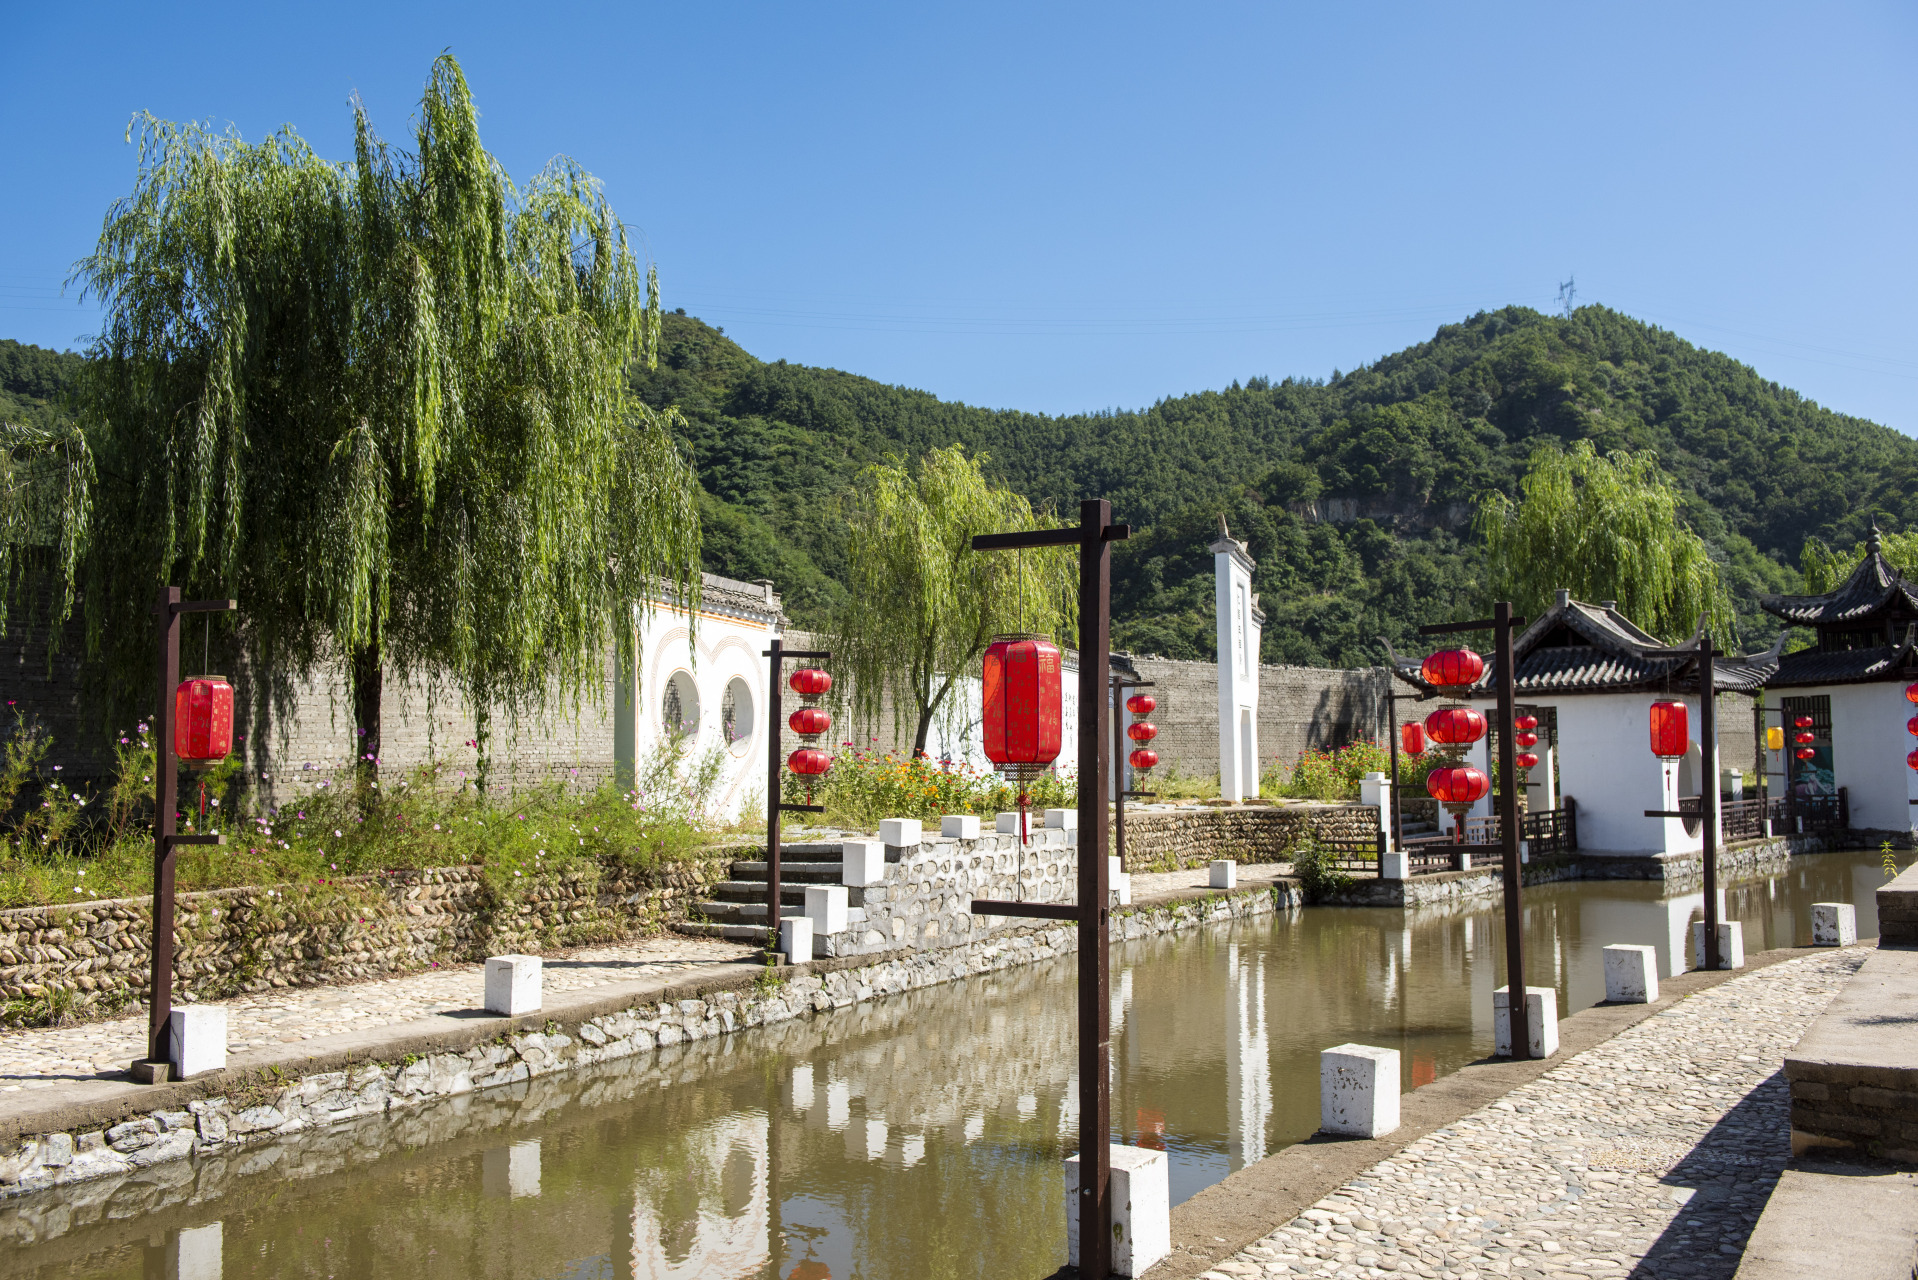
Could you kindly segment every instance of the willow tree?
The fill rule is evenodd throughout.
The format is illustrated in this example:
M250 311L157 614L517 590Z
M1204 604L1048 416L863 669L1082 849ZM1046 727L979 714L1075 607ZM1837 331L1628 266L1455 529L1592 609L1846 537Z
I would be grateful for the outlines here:
M1847 550L1834 551L1820 539L1812 537L1806 540L1801 550L1800 568L1806 593L1821 594L1835 590L1851 575L1868 553L1867 540L1858 540ZM1879 532L1874 522L1872 537L1880 543L1881 552L1899 571L1918 576L1918 532Z
M1550 444L1534 449L1516 501L1497 491L1483 496L1474 523L1488 550L1488 588L1494 597L1512 600L1520 613L1534 617L1551 605L1556 589L1568 588L1576 599L1615 599L1621 612L1647 631L1673 642L1692 635L1701 616L1725 639L1732 615L1718 571L1703 540L1681 522L1677 493L1661 473L1652 452L1598 454L1589 441L1577 441L1568 452Z
M1057 527L1057 522L1012 491L990 483L981 470L985 455L966 456L962 445L928 451L914 466L896 458L860 471L847 504L848 604L836 615L829 634L835 669L851 677L853 715L867 722L877 721L889 702L897 723L914 717L913 754L923 754L931 727L960 678L974 671L993 635L1009 633L1061 635L1075 620L1076 563L1070 548L982 553L971 550L971 537L982 533Z
M270 695L283 705L296 679L328 663L348 673L359 755L378 760L383 672L450 679L485 729L491 709L541 707L598 690L608 643L631 645L634 607L666 591L696 601L699 581L694 485L664 416L624 392L630 364L655 361L660 318L655 275L641 268L598 182L571 160L557 159L521 189L481 144L469 89L453 57L434 63L409 152L382 141L357 101L354 160L325 162L289 127L256 144L200 127L136 118L140 165L133 193L111 206L97 247L75 274L106 312L82 394L82 419L100 475L87 554L77 564L89 640L119 707L151 697L150 606L157 584L180 583L189 595L239 599L237 642Z

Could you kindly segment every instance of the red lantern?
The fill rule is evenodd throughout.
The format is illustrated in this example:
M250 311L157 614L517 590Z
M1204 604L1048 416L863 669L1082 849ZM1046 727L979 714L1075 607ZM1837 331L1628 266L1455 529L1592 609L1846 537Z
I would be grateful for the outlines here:
M1677 759L1685 755L1689 745L1688 709L1684 703L1676 701L1660 701L1652 704L1650 711L1650 747L1654 755L1665 760Z
M1426 783L1429 794L1443 804L1454 806L1468 806L1483 798L1488 792L1490 783L1484 772L1471 765L1445 767L1434 770L1427 776Z
M1156 708L1156 700L1150 695L1142 693L1136 693L1127 698L1125 705L1127 710L1133 714L1142 717L1149 716Z
M1126 731L1128 736L1134 741L1141 744L1147 743L1154 739L1158 732L1155 725L1148 721L1137 721L1128 726Z
M1806 715L1799 715L1794 720L1794 724L1797 728L1804 729L1808 729L1812 727L1814 723L1813 717Z
M792 713L788 722L793 732L803 737L813 737L828 731L832 723L830 715L822 709L815 707L803 707Z
M1058 756L1061 747L1062 661L1058 647L1042 637L1013 636L996 638L985 652L982 669L984 738L985 755L995 764L1023 779L1035 776Z
M1513 722L1515 729L1524 732L1534 731L1538 726L1538 721L1536 717L1529 714L1520 714L1515 717Z
M1909 766L1915 770L1918 770L1918 750L1915 750L1907 755L1907 762Z
M1535 754L1527 752L1518 753L1515 759L1517 767L1527 769L1537 766L1540 758Z
M790 770L796 774L812 776L826 773L833 763L832 758L827 752L814 748L807 747L794 751L789 757L787 763Z
M1813 759L1816 753L1814 748L1810 747L1800 747L1795 752L1796 757L1802 761L1807 761Z
M175 695L174 753L190 767L222 761L232 752L234 691L224 676L193 676L177 685Z
M1475 742L1485 736L1487 729L1485 717L1476 709L1465 706L1440 707L1427 716L1424 727L1433 741L1443 744L1467 744Z
M1421 665L1421 675L1427 683L1440 687L1468 686L1477 682L1484 672L1484 659L1469 648L1438 651L1428 656Z
M1426 741L1423 726L1415 721L1400 725L1401 750L1407 755L1416 756L1423 754L1426 748Z
M1907 686L1905 691L1905 695L1910 702L1918 704L1918 683L1914 683Z
M1907 729L1910 734L1918 735L1918 714L1907 720Z
M1136 748L1129 754L1129 761L1134 769L1141 772L1148 771L1156 766L1158 759L1156 752L1146 748Z
M816 668L803 668L793 672L788 681L790 688L809 700L815 699L827 693L832 686L832 678L826 671Z
M1807 745L1815 742L1815 734L1809 731L1802 730L1794 734L1794 741L1801 745Z
M1527 731L1521 731L1514 735L1515 744L1522 749L1528 749L1536 746L1539 740L1537 734Z

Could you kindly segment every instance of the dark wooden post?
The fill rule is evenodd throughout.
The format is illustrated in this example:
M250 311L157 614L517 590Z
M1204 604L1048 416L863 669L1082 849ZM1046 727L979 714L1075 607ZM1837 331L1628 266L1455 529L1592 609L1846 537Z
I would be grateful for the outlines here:
M1526 983L1523 959L1522 875L1517 807L1517 775L1515 734L1512 728L1515 712L1516 681L1512 640L1513 620L1510 602L1498 601L1494 608L1495 659L1497 667L1497 724L1500 776L1498 803L1503 850L1503 877L1511 1057L1518 1059L1530 1058Z
M1080 1277L1106 1280L1111 1264L1110 1117L1109 833L1111 740L1108 735L1110 668L1110 542L1128 538L1129 526L1112 524L1109 501L1082 500L1078 528L982 535L973 538L974 551L1075 545L1079 548L1080 594L1078 768L1079 798L1077 904L1070 905L975 899L970 906L974 914L1069 920L1077 925L1080 1112Z
M224 836L177 834L178 762L174 752L174 697L179 678L180 614L191 612L231 611L238 606L232 599L182 602L180 587L160 587L154 608L158 632L158 702L152 725L155 756L154 877L151 913L152 933L149 996L149 1030L147 1056L131 1063L132 1078L141 1083L165 1083L170 1077L170 1020L174 959L176 850L181 845L226 843Z
M1716 738L1714 645L1710 634L1700 636L1698 654L1700 713L1699 721L1701 764L1702 854L1704 893L1704 924L1703 957L1707 971L1719 968L1717 884L1716 863L1718 841L1719 797L1720 780Z

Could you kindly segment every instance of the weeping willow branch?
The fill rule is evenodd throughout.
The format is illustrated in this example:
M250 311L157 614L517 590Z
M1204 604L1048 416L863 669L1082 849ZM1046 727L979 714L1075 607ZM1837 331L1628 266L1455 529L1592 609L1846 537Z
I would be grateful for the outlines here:
M982 455L967 458L961 445L929 451L913 468L896 458L861 471L848 502L848 602L830 629L835 668L851 677L854 719L875 723L889 700L900 727L909 712L915 720L914 754L923 753L932 725L958 678L973 669L994 634L1017 632L1062 635L1076 620L1076 565L1070 548L986 554L971 551L970 538L981 533L1057 527L1057 521L1011 491L991 485L981 471Z
M150 698L146 611L160 583L242 601L237 643L280 698L322 662L358 671L446 672L472 707L538 708L599 691L606 645L628 634L633 607L668 596L697 604L699 535L691 471L672 439L670 418L626 395L628 367L655 359L659 326L657 276L641 266L598 182L562 157L519 189L481 143L469 90L456 61L435 61L408 152L381 139L356 101L354 160L331 164L288 127L260 142L141 115L130 128L140 161L133 193L111 206L96 248L74 277L106 312L81 394L82 422L107 482L76 460L60 518L91 537L66 542L67 581L80 583L90 638L116 709ZM358 717L377 755L377 697Z
M1536 616L1550 606L1559 587L1584 600L1615 599L1621 612L1649 632L1674 643L1692 634L1702 616L1722 642L1731 642L1732 613L1724 587L1704 541L1681 523L1676 493L1658 470L1653 452L1597 454L1589 441L1579 441L1567 452L1549 444L1533 451L1518 503L1501 493L1487 493L1480 501L1474 527L1487 546L1492 597L1510 599L1526 616Z

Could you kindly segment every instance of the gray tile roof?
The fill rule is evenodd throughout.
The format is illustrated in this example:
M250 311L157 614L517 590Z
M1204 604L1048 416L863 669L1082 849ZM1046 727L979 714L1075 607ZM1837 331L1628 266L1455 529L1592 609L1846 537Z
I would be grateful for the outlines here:
M1908 627L1902 644L1857 649L1829 651L1810 649L1785 655L1780 659L1778 672L1765 683L1772 688L1801 687L1853 683L1906 681L1918 676L1918 628Z
M1875 529L1867 545L1867 554L1842 585L1824 595L1762 595L1757 598L1761 608L1790 623L1811 626L1863 622L1889 612L1905 618L1918 613L1918 592L1883 555Z
M1529 625L1513 642L1517 694L1521 697L1569 693L1680 692L1697 685L1696 653L1662 643L1608 604L1595 605L1566 598ZM1778 650L1752 655L1722 655L1714 662L1714 688L1720 692L1751 692L1762 686L1777 669ZM1394 652L1390 655L1395 676L1423 692L1435 692L1420 676L1420 658L1401 658ZM1497 676L1493 654L1486 653L1486 671L1467 696L1484 699L1495 694Z

